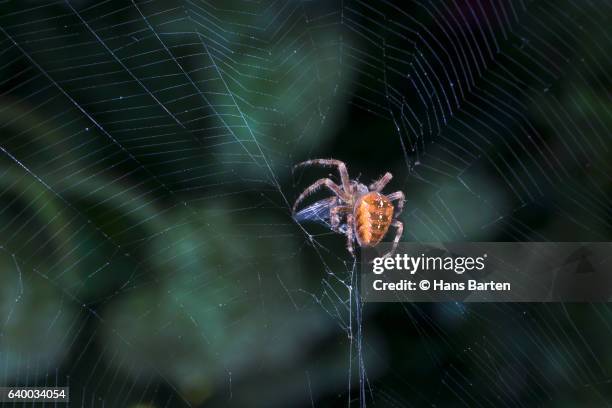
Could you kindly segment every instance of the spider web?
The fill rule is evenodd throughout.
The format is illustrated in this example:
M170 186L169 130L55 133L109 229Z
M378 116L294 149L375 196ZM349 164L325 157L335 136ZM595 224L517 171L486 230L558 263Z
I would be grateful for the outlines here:
M543 405L564 401L603 406L609 401L610 359L605 346L612 333L607 305L364 305L359 301L358 264L346 254L344 238L320 226L294 223L289 210L297 193L330 170L290 171L294 163L319 156L346 160L351 177L370 180L389 170L395 175L388 191L405 191L404 240L424 241L487 240L609 240L611 228L610 156L610 72L610 2L544 2L485 0L436 2L296 1L72 1L50 2L0 1L0 127L0 194L2 289L0 324L0 377L5 385L71 386L71 401L78 406L224 406L349 405L413 406L432 405L500 406Z

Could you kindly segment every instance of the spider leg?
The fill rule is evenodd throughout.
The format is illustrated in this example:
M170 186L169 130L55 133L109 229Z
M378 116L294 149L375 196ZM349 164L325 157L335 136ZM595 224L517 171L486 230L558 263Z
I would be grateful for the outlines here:
M341 188L330 179L328 178L323 178L318 180L306 189L302 193L295 202L293 208L294 213L299 203L305 198L316 191L320 187L324 186L328 188L343 200L348 201L348 198Z
M370 185L369 188L370 191L380 192L388 183L392 178L393 177L391 173L387 172L379 179Z
M336 206L332 208L331 207L330 213L331 227L333 231L338 232L338 230L340 222L340 213L347 213L351 211L351 207L349 206Z
M351 190L350 181L348 173L347 168L344 162L338 160L332 159L314 159L306 161L296 164L293 168L294 170L299 167L311 165L332 166L337 166L340 176L342 185L345 192L349 194Z
M350 214L347 214L347 233L346 231L347 239L347 249L351 255L351 256L355 257L354 248L354 216L352 213L348 213Z
M397 207L397 211L395 215L399 215L402 211L405 203L405 196L403 192L402 191L398 191L391 194L387 195L387 198L391 201L393 201L398 200Z
M393 245L390 251L383 256L383 258L385 258L393 255L397 248L399 241L400 240L403 233L403 223L397 220L395 220L391 225L395 227L396 229L396 235L393 242Z

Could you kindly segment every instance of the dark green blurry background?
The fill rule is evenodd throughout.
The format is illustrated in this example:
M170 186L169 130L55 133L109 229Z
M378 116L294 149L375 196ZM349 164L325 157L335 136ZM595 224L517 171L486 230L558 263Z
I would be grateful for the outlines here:
M345 251L345 239L318 225L295 225L289 209L299 193L316 179L336 172L327 168L291 173L292 165L308 158L331 157L346 161L351 176L367 182L390 170L395 175L387 191L403 190L407 196L404 240L441 241L608 241L612 234L612 93L612 4L607 1L327 1L75 0L70 2L0 1L0 380L3 385L70 385L72 406L140 407L225 406L343 406L596 407L612 405L612 312L607 304L358 304L357 266Z

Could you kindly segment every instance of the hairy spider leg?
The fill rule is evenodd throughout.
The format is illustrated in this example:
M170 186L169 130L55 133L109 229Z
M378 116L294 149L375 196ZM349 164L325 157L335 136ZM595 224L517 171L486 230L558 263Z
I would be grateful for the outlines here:
M390 251L384 255L383 254L383 258L385 258L393 255L395 252L397 248L399 241L400 240L403 233L403 223L397 220L396 220L392 222L391 226L394 226L396 229L396 235L393 242L393 245Z
M349 201L347 196L338 185L334 183L331 179L327 178L323 178L316 181L303 192L298 198L294 204L293 209L294 214L298 205L301 201L321 187L324 186L328 188L344 201Z
M332 166L336 166L338 169L340 175L341 181L344 191L349 195L351 191L350 181L347 168L344 162L338 160L332 159L313 159L296 164L293 168L294 170L299 167L311 165Z
M352 208L349 206L344 206L340 205L338 206L332 207L330 211L330 215L331 227L333 231L338 232L341 218L339 213L348 213L352 211Z
M387 197L390 201L394 201L397 200L397 209L395 215L396 218L402 211L405 203L405 196L403 192L402 191L398 191L387 195Z
M347 214L347 229L346 233L347 237L347 249L351 255L351 256L355 257L354 250L354 216L352 213L348 213L350 214Z
M380 192L388 183L392 178L393 177L391 173L387 172L379 179L373 183L369 186L369 191Z

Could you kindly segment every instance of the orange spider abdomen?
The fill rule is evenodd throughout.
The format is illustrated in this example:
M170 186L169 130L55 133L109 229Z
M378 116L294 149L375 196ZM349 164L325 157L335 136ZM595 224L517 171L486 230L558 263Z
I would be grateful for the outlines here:
M359 244L362 246L375 246L380 242L387 232L392 222L394 207L386 196L376 192L371 192L362 196L356 203L354 215L355 219L355 230Z

